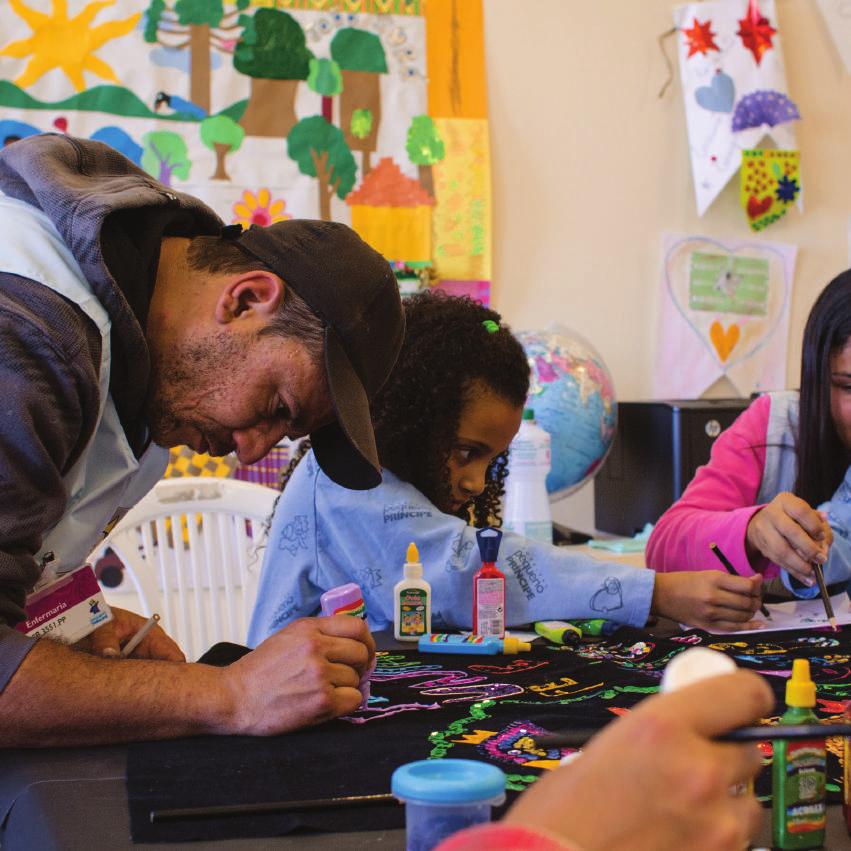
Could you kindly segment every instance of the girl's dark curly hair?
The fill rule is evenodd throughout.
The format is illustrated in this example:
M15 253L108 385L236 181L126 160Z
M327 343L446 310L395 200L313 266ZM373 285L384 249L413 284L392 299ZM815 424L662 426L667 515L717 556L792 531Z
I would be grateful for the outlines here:
M529 368L523 348L502 321L499 314L469 299L449 297L436 290L412 296L405 300L406 333L399 359L389 379L373 401L372 414L378 451L382 465L421 491L442 511L450 511L451 500L448 470L449 455L456 438L462 407L483 387L518 408L524 404L529 389ZM488 473L486 489L458 511L459 515L479 526L500 523L499 508L507 472L507 452L495 458ZM282 488L306 448L301 448L282 477Z

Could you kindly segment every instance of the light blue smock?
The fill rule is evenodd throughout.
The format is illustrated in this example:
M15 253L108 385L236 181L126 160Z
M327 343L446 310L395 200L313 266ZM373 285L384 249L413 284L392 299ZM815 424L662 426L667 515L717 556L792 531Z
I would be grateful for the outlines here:
M474 529L458 518L440 512L421 492L385 469L381 486L365 491L351 491L334 484L319 468L311 450L299 464L277 504L269 534L256 603L247 640L252 647L296 618L318 614L320 594L329 589L353 581L362 588L372 630L387 629L393 625L393 586L402 578L407 544L415 541L420 553L425 578L432 586L432 631L470 629L472 613L472 577L481 565ZM652 571L604 561L560 547L540 543L512 533L504 533L497 566L506 576L506 622L509 627L545 619L578 618L603 618L639 627L647 622L656 574Z

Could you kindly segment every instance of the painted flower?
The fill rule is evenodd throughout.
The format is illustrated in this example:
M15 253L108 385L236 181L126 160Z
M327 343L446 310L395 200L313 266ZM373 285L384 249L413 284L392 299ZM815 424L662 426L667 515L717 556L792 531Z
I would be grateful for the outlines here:
M262 187L256 194L247 189L243 192L241 199L234 203L232 224L241 224L245 229L254 224L265 226L293 218L285 212L286 203L282 198L272 200L269 190Z
M779 201L790 203L794 201L800 187L795 179L784 176L778 180L776 192L776 196Z

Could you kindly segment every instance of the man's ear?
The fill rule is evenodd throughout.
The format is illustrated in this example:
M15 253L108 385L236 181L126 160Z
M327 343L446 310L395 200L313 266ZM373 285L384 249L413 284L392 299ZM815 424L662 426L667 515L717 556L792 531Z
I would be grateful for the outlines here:
M281 278L270 271L259 270L228 275L215 305L215 319L218 324L227 324L237 319L256 318L268 319L276 312L283 301L286 286Z

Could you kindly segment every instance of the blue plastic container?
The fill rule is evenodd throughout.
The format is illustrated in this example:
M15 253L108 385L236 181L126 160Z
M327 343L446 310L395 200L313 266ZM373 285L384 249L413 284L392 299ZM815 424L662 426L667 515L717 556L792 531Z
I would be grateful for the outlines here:
M430 851L446 837L462 829L491 820L492 807L502 804L505 799L505 775L499 768L482 762L459 759L418 760L402 766L394 771L391 783L391 792L406 805L406 819L407 851Z

